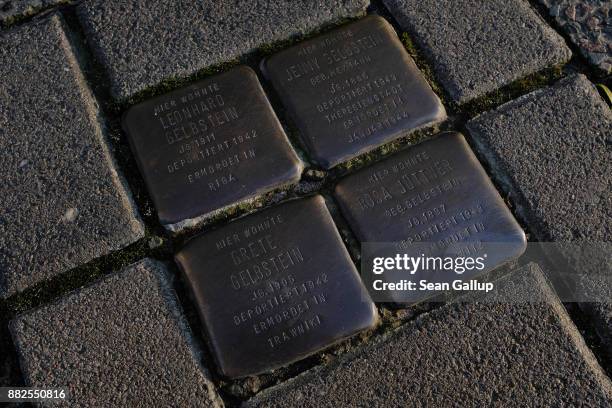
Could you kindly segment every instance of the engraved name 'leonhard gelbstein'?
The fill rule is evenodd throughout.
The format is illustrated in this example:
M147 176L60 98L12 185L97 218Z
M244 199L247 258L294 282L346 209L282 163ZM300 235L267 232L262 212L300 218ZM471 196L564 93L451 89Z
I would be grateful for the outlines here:
M220 210L299 179L302 165L292 148L262 89L254 72L247 67L238 67L220 75L214 76L132 107L124 117L123 124L161 221L168 229L175 230L192 225Z

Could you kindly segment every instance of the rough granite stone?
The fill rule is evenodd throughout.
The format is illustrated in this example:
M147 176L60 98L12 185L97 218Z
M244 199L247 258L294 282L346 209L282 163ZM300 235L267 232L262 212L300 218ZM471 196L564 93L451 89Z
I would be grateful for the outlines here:
M144 236L144 227L115 167L102 133L96 104L85 83L62 27L60 17L52 16L38 23L31 23L0 35L0 76L2 83L0 90L0 219L0 297L4 297L129 244Z
M67 3L72 0L0 0L0 23L5 24L9 24L18 19L28 17L44 9L63 3Z
M612 402L612 385L586 345L556 296L546 283L537 265L531 264L498 281L495 290L484 297L482 303L468 302L452 303L427 314L370 344L360 351L340 358L328 366L316 368L284 384L263 392L244 405L252 407L327 407L350 406L356 407L445 406L610 406Z
M526 0L492 0L484 1L462 0L383 0L402 28L406 31L429 60L439 81L444 87L454 102L463 103L486 94L523 77L549 67L568 61L572 56L563 39L534 12Z
M550 14L561 28L568 34L572 41L578 46L585 57L594 65L607 74L612 73L612 1L608 0L538 0L548 8Z
M69 406L218 406L222 404L200 361L201 357L171 285L170 275L161 263L146 259L119 272L108 276L85 288L74 292L51 304L19 316L9 325L19 354L23 373L28 385L38 387L51 387L68 386Z
M312 31L326 24L363 14L369 2L365 0L331 0L323 2L316 0L287 0L270 2L266 0L206 1L179 0L173 1L149 0L135 0L117 1L95 0L82 3L78 9L78 14L99 61L105 66L110 78L112 95L119 100L127 99L136 93L170 78L187 76L209 66L229 61L252 51L261 46L290 38L295 35Z
M612 141L612 112L586 77L579 75L563 79L554 86L534 92L477 117L467 123L467 127L476 145L485 157L502 187L512 200L519 216L532 227L534 233L540 241L569 242L612 242L612 162L610 148ZM612 302L583 306L606 334L601 337L609 341L612 330ZM610 280L605 274L593 274L593 282L581 283L599 292L596 299L606 299L611 289L602 283Z
M612 241L612 163L609 146L612 140L612 112L586 77L578 75L566 78L551 87L536 91L472 119L466 125L476 144L488 160L505 191L510 194L518 206L517 211L530 225L534 226L541 241L573 241L583 239L595 241Z
M579 303L580 308L595 322L595 330L603 344L607 349L608 356L612 358L612 303L600 302ZM594 278L586 279L582 282L582 289L591 293L599 299L612 299L612 286L610 283L612 279L609 275L598 275Z

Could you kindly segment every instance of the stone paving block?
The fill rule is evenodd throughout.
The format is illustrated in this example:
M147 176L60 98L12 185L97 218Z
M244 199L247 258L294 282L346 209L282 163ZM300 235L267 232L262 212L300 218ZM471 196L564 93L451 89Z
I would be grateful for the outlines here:
M290 38L295 35L312 31L326 24L345 18L363 14L369 2L364 0L332 0L323 2L314 0L287 0L271 2L266 0L204 1L179 0L170 2L161 0L139 0L117 1L95 0L82 3L77 10L92 47L109 74L112 94L117 99L125 99L140 91L170 78L187 76L209 66L229 61L248 53L263 45Z
M0 76L2 83L0 90L0 207L0 297L4 297L136 241L145 234L143 225L114 165L102 133L95 102L87 88L58 17L53 16L38 23L25 25L16 30L10 30L0 37Z
M108 276L85 288L74 292L53 303L19 316L11 322L10 326L26 382L31 386L46 387L68 386L71 406L217 406L222 404L201 363L201 357L171 285L170 276L163 264L153 260L146 259L119 272Z
M376 309L364 287L336 228L322 196L317 196L291 201L267 210L244 217L216 230L199 235L188 242L175 258L186 276L198 305L198 311L205 324L212 350L222 373L227 377L234 378L263 373L289 364L375 325L377 321Z
M454 102L463 103L486 94L525 76L570 60L571 54L563 39L532 10L528 2L523 0L489 0L484 2L469 0L383 0L402 28L406 31L424 53L432 66L438 80L444 87Z
M30 16L44 9L60 4L69 2L71 0L0 0L0 23L9 24L18 19Z
M596 302L589 302L587 303L580 303L579 305L583 312L593 320L595 324L595 330L603 344L607 349L608 356L612 355L612 303ZM612 299L612 277L609 275L600 275L590 276L581 282L581 289L586 293L591 293L599 299Z
M263 392L244 405L252 407L419 406L608 406L612 403L612 386L557 298L545 281L537 265L531 264L498 281L495 290L487 295L482 303L466 302L449 304L423 316L374 342L354 354L341 357L328 366L314 369L284 384Z
M539 241L569 242L573 241L608 242L612 240L612 162L610 154L610 144L612 140L612 112L586 77L579 75L563 79L554 86L534 92L477 117L467 123L467 127L474 141L492 167L495 176L515 204L517 213L531 226ZM612 303L595 305L588 310L610 336L611 330ZM605 299L610 287L594 282L590 286L601 291L597 299ZM605 280L605 276L592 275L594 280Z
M608 74L612 72L612 2L608 0L538 0L548 8L550 14L564 31L568 34L573 42L578 46L585 57L597 67Z

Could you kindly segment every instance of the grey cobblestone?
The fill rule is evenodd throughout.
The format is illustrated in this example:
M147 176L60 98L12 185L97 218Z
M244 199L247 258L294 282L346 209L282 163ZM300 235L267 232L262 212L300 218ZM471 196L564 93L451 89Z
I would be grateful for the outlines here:
M41 10L58 4L67 3L72 0L0 0L0 23L9 24L17 19L30 16Z
M463 103L486 94L523 77L549 67L568 61L572 56L563 39L531 9L527 1L519 0L491 0L483 2L468 0L383 0L401 26L411 36L429 59L437 78L455 102Z
M586 77L579 75L562 80L552 87L537 91L483 114L468 122L467 128L492 167L495 175L515 204L518 214L533 228L537 238L542 241L568 242L572 241L603 242L612 241L612 161L610 157L610 144L612 140L612 112ZM610 339L612 303L587 306L587 312L591 314ZM594 274L592 283L584 282L590 289L600 291L599 299L607 299L609 291L605 276Z
M246 407L327 407L350 406L378 407L399 406L609 406L612 402L612 385L585 344L556 296L548 286L537 266L532 264L497 282L496 291L488 294L482 303L457 303L445 306L421 317L378 341L373 342L361 352L340 358L328 367L316 368L280 386L268 390L246 403Z
M171 287L169 275L164 266L158 262L146 259L119 272L108 276L90 286L72 293L54 303L20 316L10 324L26 381L30 386L49 387L68 386L70 406L216 406L222 405L200 361L201 357Z
M179 0L175 1L145 0L112 1L95 0L84 2L79 8L79 14L93 48L110 77L112 94L117 99L125 99L142 90L171 78L188 76L203 68L237 58L261 46L314 30L325 24L364 13L368 2L364 0L335 0L322 2L314 0L287 0L271 2L266 0L240 0L235 2Z
M549 9L549 13L568 35L575 44L580 48L582 53L596 66L608 74L612 72L612 2L608 0L539 0Z
M26 25L0 36L0 76L2 83L0 90L0 201L0 297L4 297L136 241L144 235L144 227L115 169L102 133L96 105L85 83L58 17L52 16L39 23Z

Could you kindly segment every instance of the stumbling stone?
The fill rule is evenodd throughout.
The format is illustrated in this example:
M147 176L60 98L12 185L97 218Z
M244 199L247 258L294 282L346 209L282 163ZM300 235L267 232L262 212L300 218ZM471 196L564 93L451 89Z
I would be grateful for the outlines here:
M243 406L263 408L341 406L506 406L610 406L612 402L612 385L551 288L547 284L537 265L531 264L496 282L496 290L480 298L480 303L467 300L447 305L427 314L354 352L340 357L329 365L315 368L293 379L264 391L249 401Z
M386 243L391 251L403 251L412 256L440 256L446 254L458 256L488 256L485 267L464 272L461 277L467 279L518 257L524 252L526 245L525 235L498 193L462 135L458 133L443 133L434 138L409 148L345 178L336 185L334 194L349 224L362 244ZM395 293L396 301L413 302L421 300L432 293L420 292ZM454 272L439 272L442 280L458 278ZM397 271L398 278L405 275L405 271Z
M612 166L609 149L612 132L612 112L585 76L578 75L563 79L553 86L536 91L480 115L468 122L466 126L478 148L484 155L504 190L512 196L517 205L517 211L530 225L534 226L540 240L547 241L569 242L581 239L604 242L612 240L612 227L610 210L612 202L612 193L609 188L612 181Z
M127 0L119 2L111 2L104 0L93 0L79 3L77 12L89 42L97 57L108 73L113 97L118 100L127 100L136 94L165 80L192 75L200 70L236 59L260 47L310 32L343 19L363 15L370 1L362 0L328 0L324 2L285 0L270 2L263 2L248 0L228 1L207 1L177 0L170 2L163 0Z
M220 407L222 403L200 362L201 356L173 291L169 274L161 263L146 259L119 272L108 276L87 287L71 293L53 303L18 316L10 325L26 382L29 386L43 388L68 387L68 401L71 406L197 406Z
M263 65L264 74L269 78L299 130L302 141L316 161L324 167L329 168L421 127L442 121L446 118L445 109L407 53L392 27L382 17L371 16L282 51L266 60Z
M377 319L376 311L344 246L322 196L291 201L268 210L239 219L223 227L190 240L176 256L177 262L186 275L205 325L211 347L221 371L227 377L236 378L265 372L288 364L374 325Z
M461 104L485 95L528 75L568 61L572 54L562 38L537 15L528 2L521 0L491 0L480 2L469 0L384 0L385 4L397 20L402 29L408 33L430 62L437 78L455 102Z
M70 269L133 243L144 235L144 227L112 159L100 125L96 103L87 87L58 16L54 15L38 22L27 24L0 34L0 76L2 83L0 90L0 149L1 153L0 196L0 297L7 297Z
M196 224L200 220L221 210L276 188L300 180L302 164L293 150L260 85L256 75L250 68L242 66L134 106L124 116L123 123L161 222L172 231Z
M7 25L13 23L17 20L30 16L49 7L60 4L69 2L69 0L0 0L0 23Z

